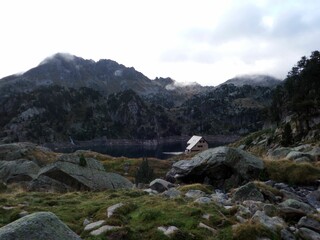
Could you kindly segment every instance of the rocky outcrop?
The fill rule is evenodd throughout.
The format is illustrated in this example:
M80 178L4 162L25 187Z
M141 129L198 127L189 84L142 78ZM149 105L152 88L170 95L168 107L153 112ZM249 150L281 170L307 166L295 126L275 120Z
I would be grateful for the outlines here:
M50 212L37 212L39 213L34 213L21 218L1 228L0 229L0 239L11 240L28 240L33 239L68 240L81 240L81 238L62 222L57 216Z
M167 180L172 181L178 180L186 183L203 182L209 183L216 187L228 189L232 187L236 187L242 184L258 177L264 166L262 160L250 154L238 149L226 147L219 147L217 148L209 149L198 154L190 160L183 160L175 163L172 168L167 174Z
M3 182L9 183L25 181L30 181L34 179L37 175L40 169L40 167L32 161L22 159L18 160L8 161L0 161L0 180L5 181Z
M65 185L74 190L102 190L107 189L130 188L133 186L131 182L118 174L105 172L102 164L98 161L92 158L86 158L86 166L80 166L80 161L78 157L73 155L63 155L54 163L48 165L40 170L37 178L47 177L52 179ZM32 182L31 185L34 186Z

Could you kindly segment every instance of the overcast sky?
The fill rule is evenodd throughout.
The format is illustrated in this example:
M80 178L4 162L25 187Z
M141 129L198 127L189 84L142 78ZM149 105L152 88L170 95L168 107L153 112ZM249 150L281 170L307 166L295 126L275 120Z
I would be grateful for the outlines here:
M312 51L319 50L320 36L320 0L173 0L25 0L0 1L0 78L27 70L38 65L43 59L58 52L69 53L87 59L111 59L141 72L152 79L156 77L170 77L179 82L197 82L203 85L217 85L237 75L248 74L268 74L280 78L284 78L293 65L304 55L309 56Z

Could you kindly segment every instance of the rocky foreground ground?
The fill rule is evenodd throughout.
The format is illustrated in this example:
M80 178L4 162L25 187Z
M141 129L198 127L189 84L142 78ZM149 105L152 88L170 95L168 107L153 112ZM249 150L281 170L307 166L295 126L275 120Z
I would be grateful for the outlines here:
M320 190L319 186L320 172L319 164L320 148L309 144L293 148L276 148L269 150L264 160L238 148L222 147L207 150L187 160L176 160L169 164L165 174L138 189L127 179L128 173L113 173L117 168L105 170L107 160L101 162L99 153L94 156L84 152L86 164L80 163L81 154L57 154L33 144L21 143L0 146L0 177L1 181L0 212L0 239L241 239L320 239Z

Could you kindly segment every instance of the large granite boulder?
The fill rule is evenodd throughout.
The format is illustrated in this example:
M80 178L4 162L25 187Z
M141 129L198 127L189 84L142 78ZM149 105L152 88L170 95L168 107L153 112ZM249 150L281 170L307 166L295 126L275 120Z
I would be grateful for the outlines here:
M37 212L39 213L34 213L21 218L1 228L0 229L0 239L11 240L22 240L39 239L54 240L80 240L82 239L60 220L59 220L57 216L50 212Z
M29 181L35 178L39 172L40 168L37 164L32 161L23 159L19 159L21 160L4 161L0 161L0 180L1 180L6 183L20 182L23 181Z
M177 180L187 183L197 183L195 182L203 183L203 182L211 184L219 188L229 189L243 184L253 179L256 179L264 168L264 165L262 160L246 152L239 149L227 147L216 147L218 148L209 149L196 155L190 160L184 160L176 162L167 174L167 180L173 182Z
M62 155L57 161L42 168L39 173L38 177L35 181L36 182L38 178L42 178L45 176L52 179L65 185L73 190L100 190L111 189L126 188L130 188L134 185L130 181L116 173L109 173L105 172L103 165L98 161L92 158L85 159L86 163L85 166L81 166L80 162L79 157L69 154L67 155ZM30 186L34 186L34 182L32 182ZM42 185L42 188L46 187Z

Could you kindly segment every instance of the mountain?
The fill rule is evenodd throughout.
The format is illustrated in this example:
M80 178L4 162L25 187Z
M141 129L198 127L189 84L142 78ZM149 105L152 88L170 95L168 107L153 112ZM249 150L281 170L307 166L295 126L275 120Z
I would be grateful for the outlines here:
M196 83L187 85L179 83L170 78L158 78L151 80L133 68L128 68L111 60L101 60L97 62L66 54L59 53L46 59L37 66L21 75L12 75L0 80L0 138L4 142L29 141L40 143L68 141L70 135L74 140L88 140L102 137L120 139L156 139L172 136L183 136L196 134L211 135L223 134L228 135L236 135L243 134L260 129L263 125L266 113L265 108L271 105L271 87L225 84L217 87L204 87Z
M39 87L57 85L63 87L78 89L82 87L86 87L96 90L105 95L126 90L131 89L140 94L145 94L145 95L161 91L161 87L153 82L141 73L132 68L128 68L111 60L100 60L96 62L92 60L88 60L68 54L57 53L41 62L38 66L28 71L21 75L13 75L5 78L0 81L0 89L6 93L15 92L31 91Z
M239 87L240 86L248 85L253 86L270 87L274 87L280 84L281 82L282 81L278 79L271 76L265 75L242 75L244 76L240 76L230 79L220 85L225 84L232 84Z

